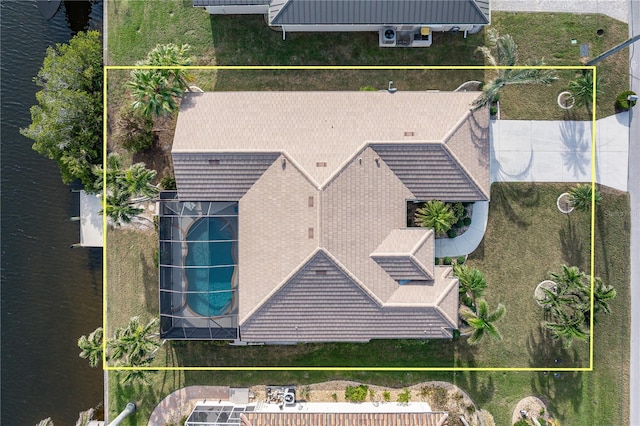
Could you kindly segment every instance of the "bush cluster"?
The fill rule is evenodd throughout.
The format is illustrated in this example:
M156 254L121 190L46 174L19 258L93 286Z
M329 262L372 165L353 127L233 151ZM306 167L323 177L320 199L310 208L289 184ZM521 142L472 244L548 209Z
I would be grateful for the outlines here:
M358 386L347 386L345 390L345 399L352 402L361 402L365 400L368 394L368 386L362 384Z

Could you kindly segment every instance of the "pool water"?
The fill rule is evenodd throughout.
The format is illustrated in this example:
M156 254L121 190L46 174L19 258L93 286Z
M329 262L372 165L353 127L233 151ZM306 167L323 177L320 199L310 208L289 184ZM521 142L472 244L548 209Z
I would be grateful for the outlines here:
M209 217L196 220L188 230L186 238L188 250L185 260L185 274L188 280L187 289L187 303L192 311L200 315L209 317L227 314L232 309L232 281L235 268L234 263L235 235L231 222L225 218Z

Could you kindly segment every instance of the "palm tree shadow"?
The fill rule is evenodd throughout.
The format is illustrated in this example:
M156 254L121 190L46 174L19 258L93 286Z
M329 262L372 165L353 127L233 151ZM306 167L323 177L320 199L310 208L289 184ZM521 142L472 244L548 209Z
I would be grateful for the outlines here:
M135 403L137 408L143 405L155 404L156 400L156 396L152 387L145 384L137 383L123 384L120 382L125 372L111 372L109 380L114 380L116 383L116 389L115 396L112 391L110 395L115 397L115 402L109 402L116 412L114 418L126 407L127 403L131 402ZM121 424L125 425L136 426L142 421L137 413L133 413L124 420ZM110 411L110 407L105 407L105 411ZM148 374L154 374L152 371Z
M591 151L591 139L587 134L588 127L585 126L585 122L575 121L563 121L560 128L561 134L561 138L564 148L562 153L563 163L566 169L572 172L575 181L583 180L584 177L590 173L591 161L590 155Z
M500 209L506 218L520 228L525 229L531 225L532 221L521 216L514 207L514 205L521 205L526 207L531 206L536 206L539 202L539 195L532 183L529 185L517 184L492 185L492 203L498 211Z
M575 361L571 359L570 354L563 346L562 340L557 339L553 339L551 335L542 323L533 328L528 336L526 344L529 357L529 366L533 368L555 368L561 366L555 361L561 360L562 367L572 367Z
M489 402L494 394L496 388L491 375L485 375L484 372L472 371L454 372L456 385L463 389L471 395L473 395L474 402L478 405L482 405ZM459 359L456 363L458 367L467 367L474 368L478 366L472 351L468 351L463 354L459 355Z
M583 253L584 245L581 237L577 229L577 225L571 221L571 217L568 213L567 218L567 227L560 228L559 232L561 247L564 258L568 264L578 266L582 268L584 265L584 257Z

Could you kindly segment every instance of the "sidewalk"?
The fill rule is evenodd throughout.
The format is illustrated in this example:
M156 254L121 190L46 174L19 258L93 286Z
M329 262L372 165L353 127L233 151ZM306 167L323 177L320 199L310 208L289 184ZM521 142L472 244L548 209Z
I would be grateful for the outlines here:
M492 0L491 5L493 11L502 11L543 12L565 12L570 13L593 14L598 13L606 15L623 22L628 22L628 6L626 0L534 0Z

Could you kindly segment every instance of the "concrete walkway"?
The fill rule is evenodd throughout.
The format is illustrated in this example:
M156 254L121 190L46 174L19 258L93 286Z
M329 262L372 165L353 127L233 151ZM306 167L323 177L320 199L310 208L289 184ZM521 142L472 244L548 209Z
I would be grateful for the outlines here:
M488 219L489 202L478 202L474 203L471 217L472 221L470 225L462 235L454 238L444 238L435 240L435 257L441 258L444 257L451 257L464 256L473 252L478 247L484 236Z
M183 417L189 415L193 409L196 402L204 400L229 400L230 396L230 388L225 386L189 386L175 391L163 399L156 407L152 413L149 420L148 425L153 426L171 424L178 424Z
M598 13L603 14L624 22L628 22L629 15L627 1L623 0L492 0L491 5L493 11L554 12L562 12L582 14L594 14Z
M507 181L536 182L591 182L591 122L583 121L536 121L514 120L496 120L491 122L491 182ZM627 190L629 135L629 113L621 113L596 121L596 182L623 191Z

